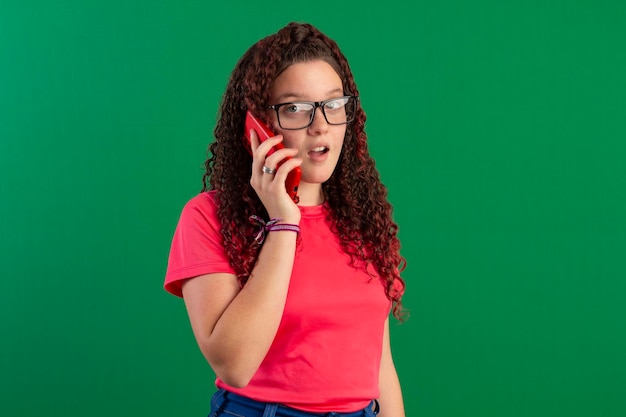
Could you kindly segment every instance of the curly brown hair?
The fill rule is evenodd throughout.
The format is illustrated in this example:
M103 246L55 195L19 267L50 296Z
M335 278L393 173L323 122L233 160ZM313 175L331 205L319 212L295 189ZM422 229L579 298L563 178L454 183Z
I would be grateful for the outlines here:
M242 142L246 109L250 110L268 123L267 105L273 81L291 64L315 60L323 60L331 65L343 81L344 94L358 96L358 90L347 60L335 42L310 24L290 23L275 34L261 40L249 48L236 65L232 73L221 102L218 121L214 131L215 140L208 148L202 191L217 190L218 213L226 253L237 275L241 285L245 284L257 258L260 247L254 240L254 225L248 220L252 214L269 219L266 210L250 184L252 158L245 150ZM373 160L369 153L364 128L366 117L364 111L358 106L354 121L347 126L342 152L334 172L327 182L322 185L328 209L327 217L343 248L352 257L352 262L363 261L366 269L372 264L385 285L387 297L393 302L393 313L396 318L403 320L402 297L406 285L399 275L407 263L399 253L400 245L397 235L398 227L392 219L392 207L387 199L387 189L381 182Z

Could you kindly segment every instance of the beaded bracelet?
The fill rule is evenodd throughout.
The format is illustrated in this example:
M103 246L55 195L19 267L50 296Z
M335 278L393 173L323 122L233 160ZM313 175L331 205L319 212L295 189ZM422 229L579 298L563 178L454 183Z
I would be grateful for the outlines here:
M249 217L250 222L258 227L256 234L255 239L260 245L264 240L267 233L273 231L292 231L298 234L300 233L300 229L299 225L293 224L288 224L278 223L281 219L272 219L266 223L263 219L255 215Z

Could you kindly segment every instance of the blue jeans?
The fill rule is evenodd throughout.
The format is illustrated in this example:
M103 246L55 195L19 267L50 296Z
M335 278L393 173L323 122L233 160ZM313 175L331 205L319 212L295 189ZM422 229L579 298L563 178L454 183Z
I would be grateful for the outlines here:
M374 399L369 406L356 412L344 413L333 412L325 413L313 413L299 410L275 403L266 403L253 400L227 391L223 389L219 389L213 396L211 402L211 411L208 417L327 417L335 416L338 417L375 417L378 412L378 402Z

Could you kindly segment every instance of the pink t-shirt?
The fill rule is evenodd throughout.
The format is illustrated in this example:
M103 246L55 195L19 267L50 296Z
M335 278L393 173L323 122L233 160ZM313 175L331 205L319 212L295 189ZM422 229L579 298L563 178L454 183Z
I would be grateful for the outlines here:
M337 237L332 233L326 220L323 206L301 207L301 240L297 250L284 313L271 348L249 385L240 389L230 387L218 378L216 382L217 386L260 401L281 403L288 406L312 412L352 412L366 407L371 400L379 396L378 386L384 324L390 312L391 303L378 276L371 277L363 269L350 266L350 257L341 248ZM172 243L165 283L166 290L181 297L181 281L202 274L222 272L234 273L223 248L213 191L198 195L190 200L183 210Z

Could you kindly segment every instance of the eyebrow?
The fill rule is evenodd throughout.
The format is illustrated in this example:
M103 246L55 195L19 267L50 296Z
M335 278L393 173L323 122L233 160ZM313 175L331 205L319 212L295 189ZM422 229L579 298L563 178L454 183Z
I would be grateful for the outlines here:
M283 94L282 94L277 98L277 102L281 102L286 99L288 99L301 100L303 96L297 93L293 92L288 92ZM338 88L331 90L326 93L327 96L338 93L342 93L343 95L343 88ZM305 101L307 100L303 100L301 101Z

